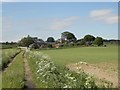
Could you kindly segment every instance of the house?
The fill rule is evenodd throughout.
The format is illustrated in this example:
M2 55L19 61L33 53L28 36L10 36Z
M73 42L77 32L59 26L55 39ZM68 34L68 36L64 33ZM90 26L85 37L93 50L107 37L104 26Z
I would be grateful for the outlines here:
M29 47L30 48L32 48L37 49L42 48L48 45L47 44L47 43L41 39L36 38L38 37L33 37L34 43L30 44Z

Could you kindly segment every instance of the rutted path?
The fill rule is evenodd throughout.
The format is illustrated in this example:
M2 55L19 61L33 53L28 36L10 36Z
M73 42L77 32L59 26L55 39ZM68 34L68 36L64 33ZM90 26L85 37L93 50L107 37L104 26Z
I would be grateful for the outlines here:
M24 76L25 74L24 81L25 79L24 83L25 83L24 89L31 88L35 88L35 84L34 84L31 76L31 72L29 67L27 59L25 57L25 53L23 56L24 70Z

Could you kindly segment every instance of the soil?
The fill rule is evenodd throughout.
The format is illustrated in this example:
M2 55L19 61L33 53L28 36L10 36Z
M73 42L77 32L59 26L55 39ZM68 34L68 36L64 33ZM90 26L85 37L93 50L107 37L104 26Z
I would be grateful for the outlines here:
M99 63L97 64L90 64L86 65L84 64L80 64L81 69L85 71L84 72L88 73L92 75L96 78L104 80L109 81L113 83L113 87L118 87L118 65L117 64L109 63ZM69 64L67 65L66 66L66 67L73 71L78 72L77 65L75 64Z

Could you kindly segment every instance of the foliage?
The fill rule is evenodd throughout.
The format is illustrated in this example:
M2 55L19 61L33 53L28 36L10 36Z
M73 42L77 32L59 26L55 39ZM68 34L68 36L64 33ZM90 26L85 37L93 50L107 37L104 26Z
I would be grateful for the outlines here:
M32 37L28 36L29 37L25 37L20 40L18 44L19 46L28 47L29 47L29 45L34 43L34 41Z
M61 33L61 38L65 40L66 39L68 41L76 41L76 38L74 34L66 31L66 32Z
M55 42L54 38L52 37L48 37L47 42Z
M85 45L87 43L83 40L82 40L78 42L77 41L77 45Z
M97 37L93 43L98 46L104 45L103 44L103 39L101 37Z
M95 39L95 37L91 35L86 35L84 38L85 41L94 41Z
M30 62L35 65L32 66L35 66L34 69L33 74L34 72L34 79L36 83L37 81L37 84L38 88L40 84L41 87L41 83L44 87L45 88L82 88L80 89L89 88L97 88L96 83L95 85L94 79L90 76L83 72L76 73L71 71L64 67L61 67L57 66L52 62L50 60L49 56L43 55L41 52L37 51L31 51L28 56L29 62ZM34 63L31 62L35 61L34 62ZM30 67L32 68L34 67ZM38 82L39 80L39 83Z
M2 73L2 88L23 88L24 84L23 80L24 82L24 76L23 63L22 58L23 60L22 56L24 52L22 52L15 57L17 58L14 58L14 62L11 64L12 65L8 67L10 68L7 68L5 72Z
M95 39L95 37L91 35L86 35L85 37L84 35L84 40L85 40L87 45L91 45Z

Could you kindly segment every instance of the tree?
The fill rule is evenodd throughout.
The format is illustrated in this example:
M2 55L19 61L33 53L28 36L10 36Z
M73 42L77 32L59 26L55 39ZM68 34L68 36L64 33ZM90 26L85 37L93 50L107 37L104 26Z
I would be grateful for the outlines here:
M92 44L95 39L95 37L91 35L86 35L84 38L84 42L85 40L87 44L90 45Z
M68 41L76 41L76 38L74 34L66 31L66 32L61 33L61 37L64 41L66 39Z
M97 37L93 43L96 45L100 46L103 45L103 39L101 37Z
M47 40L47 42L55 42L54 38L52 37L48 37Z
M29 37L25 37L20 40L18 44L19 46L28 47L29 47L29 45L34 43L34 41L32 37L28 36Z
M77 45L86 45L86 42L83 40L79 41L78 40Z
M85 45L87 43L83 40L81 40L79 44L81 45Z

